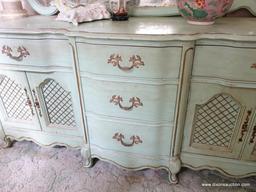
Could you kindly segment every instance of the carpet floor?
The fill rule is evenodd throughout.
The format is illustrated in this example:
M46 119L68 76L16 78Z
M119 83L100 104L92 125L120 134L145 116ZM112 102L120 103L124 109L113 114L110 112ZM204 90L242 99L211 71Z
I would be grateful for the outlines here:
M229 191L236 192L247 192L256 191L256 177L252 177L238 180L225 177L218 172L205 170L201 171L193 171L184 167L179 175L179 184L171 186L168 182L168 173L164 170L157 170L127 171L108 163L101 161L97 161L95 165L91 168L87 168L83 167L83 161L81 156L79 150L62 147L57 147L51 148L41 147L31 142L24 141L14 143L13 147L5 149L0 147L0 192L213 192L225 192ZM221 185L231 185L234 183L248 185L245 187L219 187L201 186L205 184L213 184L215 183Z

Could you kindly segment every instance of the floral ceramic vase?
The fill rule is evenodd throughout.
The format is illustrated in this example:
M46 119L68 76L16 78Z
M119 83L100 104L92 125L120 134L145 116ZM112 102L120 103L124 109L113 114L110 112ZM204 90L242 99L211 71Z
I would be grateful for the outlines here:
M177 0L177 4L179 11L184 18L186 18L188 23L192 24L205 25L209 25L214 23L216 18L219 17L223 16L230 8L233 2L233 0Z

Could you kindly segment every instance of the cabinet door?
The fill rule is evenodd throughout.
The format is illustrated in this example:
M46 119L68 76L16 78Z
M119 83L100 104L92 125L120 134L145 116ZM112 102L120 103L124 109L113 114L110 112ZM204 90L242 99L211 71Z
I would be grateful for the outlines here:
M247 160L256 161L256 107L254 110L254 115L251 121L251 123L249 123L249 133L246 141L244 150L242 154L242 158L243 160Z
M0 70L0 118L5 129L10 128L19 128L26 129L41 130L35 110L33 106L34 106L27 81L26 77L25 72L12 71Z
M77 89L76 82L73 73L63 72L54 72L52 73L27 73L28 79L36 109L43 131L52 132L71 135L82 135L83 129L80 110L79 95Z
M246 106L251 106L251 101L254 101L255 97L256 91L252 89L248 89L232 88L219 85L199 83L191 83L191 94L189 100L188 108L184 133L183 150L184 152L210 155L232 158L238 158L247 134L242 127L246 120L251 118L252 114L251 110L246 108Z

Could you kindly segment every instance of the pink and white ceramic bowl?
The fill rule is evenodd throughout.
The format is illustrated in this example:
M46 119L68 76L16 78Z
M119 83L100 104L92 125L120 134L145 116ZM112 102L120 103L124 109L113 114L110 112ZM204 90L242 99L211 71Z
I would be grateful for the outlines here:
M227 13L227 11L231 8L233 1L234 0L177 0L177 5L180 13L183 17L187 19L187 22L191 24L204 25L209 25L214 23L216 18L222 16Z

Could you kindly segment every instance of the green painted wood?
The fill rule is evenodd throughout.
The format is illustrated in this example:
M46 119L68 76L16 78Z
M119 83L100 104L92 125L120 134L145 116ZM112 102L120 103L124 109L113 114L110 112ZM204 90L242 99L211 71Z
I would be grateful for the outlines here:
M91 154L93 158L98 158L107 162L115 164L123 168L135 170L138 170L148 168L154 168L158 169L163 168L168 169L169 165L169 157L167 156L165 157L161 156L148 156L142 153L132 154L128 152L118 151L113 151L111 148L110 150L91 144L90 149L91 147Z
M241 127L244 122L247 115L248 110L247 106L251 106L254 101L255 103L255 97L256 93L255 89L232 88L214 84L207 84L203 83L191 83L190 94L184 132L183 142L183 146L182 151L192 153L210 155L215 156L232 158L237 159L239 155L242 150L242 145L246 138L246 132L241 142L238 141L241 136ZM233 129L226 128L230 123L230 119L232 119L231 113L233 112L233 108L226 104L225 99L221 99L219 98L215 101L209 104L207 102L211 100L216 94L227 94L233 97L234 101L238 104L232 102L231 106L238 105L241 107L240 110L239 115L235 117ZM200 125L202 130L200 135L198 133L195 135L206 143L200 142L193 143L193 129L195 121L195 110L198 105L205 106L201 110L205 111L202 119L200 115L201 121ZM210 141L219 139L223 141L226 137L229 145L225 146L213 144L210 143ZM218 109L223 107L222 104L228 109L219 114ZM214 125L211 130L206 129L210 125ZM220 122L215 114L222 119ZM208 131L204 132L204 129Z
M82 124L80 120L80 115L79 111L80 105L78 98L79 97L76 86L74 75L73 73L64 73L60 72L46 73L36 73L26 72L27 75L31 91L35 90L36 96L39 100L40 106L41 116L38 109L37 112L40 122L42 126L42 130L50 133L59 134L73 135L78 136L83 136L83 128ZM42 87L47 85L47 89L45 95L43 94ZM50 119L49 113L52 113L54 116L53 120L53 124ZM46 107L52 104L54 107L50 109ZM48 94L50 99L45 99ZM35 97L33 93L33 98L35 103ZM69 94L71 100L67 99ZM74 123L70 123L73 119ZM46 102L49 104L47 106ZM51 82L48 81L51 80Z
M0 47L1 51L0 58L0 63L5 64L21 65L30 66L37 66L48 67L48 68L57 66L58 67L72 67L72 57L70 49L68 45L68 41L64 40L44 39L39 40L23 38L24 39L6 38L0 38ZM9 57L7 54L2 53L4 46L11 48L12 50L11 54L14 58ZM26 49L28 53L22 57L18 58L21 54L18 51L19 47ZM62 51L56 51L60 49Z
M256 112L255 110L256 108L253 109L253 114L251 119L250 122L248 129L247 140L245 142L245 146L242 155L242 160L254 161L255 163L256 159L256 140L255 136L256 130Z
M78 148L82 148L80 147L84 145L84 142L83 137L78 136L74 136L62 134L55 134L43 131L36 131L32 130L26 131L22 131L19 129L6 129L5 132L5 134L13 140L21 141L25 140L32 141L36 143L41 146L52 146L50 147L57 146L64 146Z
M186 167L190 168L194 170L200 170L205 169L216 170L229 177L238 178L253 176L256 174L256 166L255 162L248 162L237 160L226 158L219 158L219 157L203 155L190 153L182 153L181 155L181 159L183 163L183 166Z
M121 151L136 154L142 154L154 157L169 156L170 152L170 132L172 128L169 126L155 126L148 124L138 124L131 122L127 123L120 121L110 119L112 118L105 119L107 118L100 118L100 116L88 116L88 125L90 133L90 140L91 144L96 145L104 149L112 150L117 151ZM123 142L127 144L132 144L132 139L129 137L135 136L139 136L142 142L143 143L134 144L131 146L125 146L121 144L122 143L113 137L116 133L120 133L124 135Z
M91 157L97 157L130 168L163 167L173 173L172 178L176 181L175 174L180 170L179 155L184 165L196 169L216 169L227 175L239 176L256 175L255 166L254 145L248 144L254 122L251 115L248 129L239 143L242 127L246 119L248 110L255 107L255 76L254 72L256 32L255 18L219 18L214 26L195 26L189 25L181 18L131 18L124 22L101 21L86 23L74 28L71 24L55 21L53 17L45 17L37 16L18 19L12 22L0 21L0 42L7 42L16 47L21 43L27 46L32 54L21 61L14 61L4 54L0 54L0 67L10 71L2 70L22 85L27 87L29 96L32 100L32 108L36 112L33 88L40 95L37 89L46 79L51 78L55 80L67 91L71 91L74 114L78 124L74 128L59 126L50 126L47 120L48 116L42 97L38 95L42 108L42 118L37 110L34 124L6 119L2 109L0 115L5 133L18 140L31 140L46 145L69 145L73 147L83 146L86 150L87 163ZM191 143L191 135L196 135L192 130L196 104L203 106L218 94L225 94L230 95L237 105L241 107L240 113L235 119L236 123L228 146L222 147L210 144ZM130 66L129 59L132 55L140 55L145 65L127 72L121 71L117 67L106 63L112 53L120 54L122 58L121 66ZM113 95L119 95L123 97L123 106L129 106L131 97L139 97L144 106L139 106L130 111L124 111L109 101ZM139 135L143 142L130 147L123 146L113 136L117 132L124 133L124 142L131 142L130 137L134 134ZM85 136L90 139L86 144L81 142L84 133L80 110L85 113L83 122L88 122L89 135ZM191 67L194 44L196 45L194 65ZM182 152L179 152L179 143L183 134ZM210 124L215 118L209 114L207 120ZM72 41L73 49L68 48L68 38ZM230 111L224 115L229 119ZM210 134L204 139L212 139ZM78 93L77 86L82 88ZM222 131L220 136L226 137ZM188 109L185 103L188 99ZM84 103L82 109L79 103ZM183 124L185 120L185 126L183 132ZM31 127L37 128L34 132ZM192 51L187 52L188 48Z
M37 115L34 109L28 106L28 98L31 102L31 106L35 105L32 100L32 97L26 77L25 72L10 71L4 70L0 70L0 77L5 76L6 80L0 82L6 87L1 94L9 96L4 99L2 96L0 99L0 116L3 128L6 129L18 129L22 131L27 130L41 130L41 128L38 120ZM24 90L24 89L28 90L27 91L27 97ZM7 110L7 105L9 110L9 116ZM11 98L11 94L14 94ZM14 90L10 92L9 90Z
M116 117L120 117L128 119L133 119L142 121L147 122L174 122L174 115L175 111L176 101L177 85L166 85L158 86L138 84L113 82L101 81L97 81L85 78L82 78L82 84L84 96L86 111L95 113L96 114L106 115ZM142 106L133 107L129 110L122 109L119 105L115 105L114 102L110 102L110 101L114 95L122 97L123 101L121 102L121 106L126 107L131 107L133 102L129 102L131 98L136 97L140 99Z
M237 41L255 41L256 27L256 18L223 18L217 19L215 25L205 26L200 26L187 24L185 20L181 17L131 17L128 21L120 22L113 22L110 20L103 20L95 22L88 22L75 27L71 24L66 22L56 21L54 17L35 16L31 17L14 19L16 20L11 22L7 20L0 20L0 33L5 34L31 34L36 35L41 34L41 35L45 34L60 35L101 39L124 40L165 41L177 40L186 41L190 41L200 39L221 39Z
M97 45L82 43L77 43L79 63L81 71L90 72L90 73L99 74L121 76L132 77L136 77L158 79L170 78L177 79L179 74L180 61L181 57L181 51L182 47L176 47L178 46L170 47L147 47L142 44L139 46L128 46L106 45ZM120 67L131 67L133 63L129 60L133 56L139 56L141 59L141 64L143 61L143 65L139 65L125 71L112 64L108 62L112 54L121 56Z
M230 45L225 46L207 45L198 45L195 51L193 73L194 76L200 76L218 78L230 80L251 81L256 82L256 70L252 67L256 62L256 43L254 48L240 47L232 46L231 42ZM211 58L217 58L221 55L221 59L209 59L209 54Z

